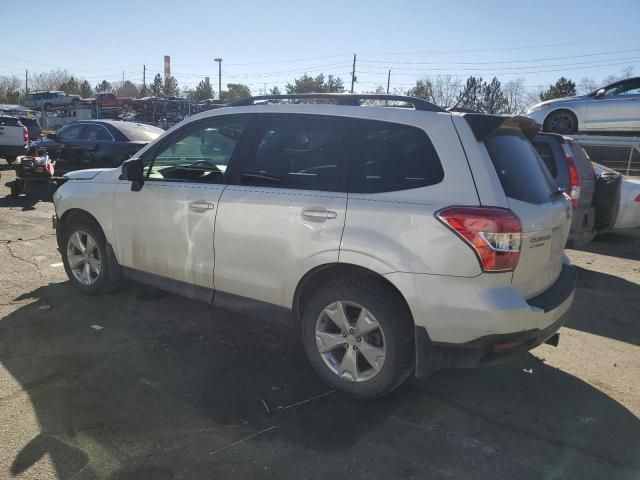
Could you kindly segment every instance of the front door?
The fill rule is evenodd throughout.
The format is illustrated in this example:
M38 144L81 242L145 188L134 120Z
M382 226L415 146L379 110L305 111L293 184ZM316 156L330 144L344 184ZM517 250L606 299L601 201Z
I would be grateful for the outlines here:
M215 220L218 201L225 187L225 173L246 129L248 119L237 117L214 117L190 124L176 131L143 156L146 179L140 191L132 191L130 182L122 181L115 194L113 220L117 254L120 264L131 269L187 284L213 289L214 250L213 245Z
M318 265L338 262L339 248L345 221L347 195L346 154L347 150L346 131L347 122L342 118L296 115L290 114L285 116L265 116L260 125L253 148L242 168L234 173L233 184L228 186L221 196L216 223L215 244L216 257L215 278L215 292L226 292L290 308L290 293L305 272Z
M587 116L585 124L587 130L598 131L612 130L623 131L636 131L640 130L640 79L631 79L612 85L606 89L604 95L599 98L595 98L587 103Z

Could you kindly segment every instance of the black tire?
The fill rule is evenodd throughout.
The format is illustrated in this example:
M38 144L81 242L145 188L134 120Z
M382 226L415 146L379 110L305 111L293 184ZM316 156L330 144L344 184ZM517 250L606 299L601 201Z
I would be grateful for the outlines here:
M90 221L81 219L72 221L63 227L61 239L60 249L65 270L72 284L85 293L95 295L109 293L113 291L118 287L120 278L120 268L112 253L108 248L103 232L96 224ZM85 232L90 235L94 239L101 264L99 273L96 277L94 282L90 284L85 284L79 281L74 274L69 264L68 253L69 239L77 232Z
M307 304L303 306L301 325L303 344L310 363L321 378L332 386L358 398L373 399L386 395L403 383L413 371L415 363L414 346L414 324L407 306L397 293L381 281L371 277L357 277L337 280L329 283L314 294ZM362 381L353 381L342 377L330 369L320 353L316 343L316 324L325 308L337 301L346 302L353 302L362 306L374 316L383 333L386 356L382 367L372 378Z
M13 156L9 156L11 157L5 157L5 159L8 165L11 165L16 161L17 157Z
M567 110L557 110L548 115L544 123L544 131L547 132L559 134L574 134L578 132L578 121L575 115L571 112Z

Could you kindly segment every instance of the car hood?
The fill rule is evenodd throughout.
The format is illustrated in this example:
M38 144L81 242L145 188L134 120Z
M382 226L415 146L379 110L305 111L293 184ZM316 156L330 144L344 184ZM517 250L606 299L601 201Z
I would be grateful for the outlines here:
M531 110L535 109L540 108L546 105L550 105L558 103L570 101L572 102L578 100L578 101L587 98L586 96L574 96L570 97L566 97L553 99L544 101L536 104L531 107Z
M73 180L90 180L94 178L102 172L113 170L106 168L100 168L98 169L92 169L78 170L65 173L63 177Z

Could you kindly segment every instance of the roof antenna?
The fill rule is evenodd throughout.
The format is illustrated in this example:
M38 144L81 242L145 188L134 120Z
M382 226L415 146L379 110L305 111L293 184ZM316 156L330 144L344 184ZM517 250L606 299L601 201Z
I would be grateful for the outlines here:
M467 87L467 88L464 92L459 98L453 106L446 108L446 110L450 112L455 110L455 109L466 96L467 96L471 89L474 85L472 84Z

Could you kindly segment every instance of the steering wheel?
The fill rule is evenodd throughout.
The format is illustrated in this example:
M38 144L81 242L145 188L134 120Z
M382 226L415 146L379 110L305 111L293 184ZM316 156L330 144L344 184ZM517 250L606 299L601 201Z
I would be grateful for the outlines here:
M199 160L189 165L190 166L192 167L197 166L205 166L210 167L214 170L217 171L221 171L214 163L208 160Z

